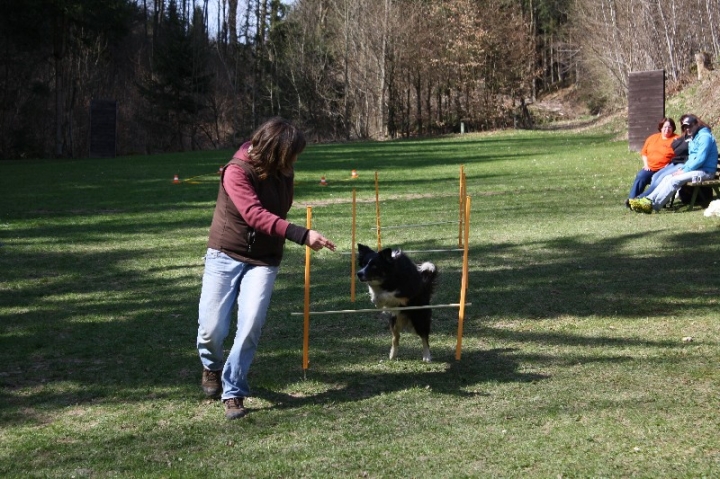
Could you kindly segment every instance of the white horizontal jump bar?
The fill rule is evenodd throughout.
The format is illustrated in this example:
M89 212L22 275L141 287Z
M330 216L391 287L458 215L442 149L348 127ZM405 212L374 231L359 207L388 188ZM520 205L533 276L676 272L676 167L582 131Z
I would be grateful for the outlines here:
M445 249L423 250L400 250L404 253L408 253L412 254L419 253L426 253L424 252L431 253L453 252L462 252L465 250L461 248L457 248L455 249Z
M309 312L310 315L322 315L352 313L377 312L379 311L388 312L408 310L427 309L450 308L456 308L461 306L460 302L451 304L420 306L412 306L393 308L374 308L364 309L346 310L324 311ZM291 312L290 315L304 315L304 312ZM473 303L465 303L465 306L469 306Z
M455 252L462 252L465 250L461 248L459 249L442 249L420 250L408 250L400 249L404 253L413 253L411 254L420 253L432 253ZM348 255L352 254L352 252L341 252L340 255Z

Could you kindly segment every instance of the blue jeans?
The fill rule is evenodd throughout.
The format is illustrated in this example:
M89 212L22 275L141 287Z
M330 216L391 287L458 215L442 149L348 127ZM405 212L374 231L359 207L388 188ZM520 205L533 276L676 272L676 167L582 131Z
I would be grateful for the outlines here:
M683 172L677 175L666 175L652 193L646 197L653 202L653 210L657 211L661 210L665 204L669 201L680 188L683 184L690 182L695 175L700 175L703 180L710 179L715 175L709 174L699 170L688 172Z
M649 187L642 193L638 194L637 198L641 198L646 197L651 194L660 183L664 177L668 175L673 173L684 166L683 164L670 164L655 173L652 177Z
M200 359L204 368L211 370L222 370L223 400L236 397L247 397L250 393L247 375L255 354L268 309L279 267L255 266L238 261L219 251L208 248L205 260L205 265L199 307L197 346ZM236 303L238 308L237 329L234 341L226 360L224 361L223 343L228 334L232 318L233 307Z
M635 198L639 195L644 191L645 187L649 185L653 176L657 172L650 171L643 168L637 174L634 181L629 194L629 198L631 199Z

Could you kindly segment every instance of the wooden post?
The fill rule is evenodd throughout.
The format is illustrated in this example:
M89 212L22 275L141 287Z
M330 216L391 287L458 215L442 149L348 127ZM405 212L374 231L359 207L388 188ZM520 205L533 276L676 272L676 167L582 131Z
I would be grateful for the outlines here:
M376 225L377 247L378 252L381 248L381 231L379 195L379 190L378 173L376 170L375 175L375 185L376 207Z
M303 350L303 372L305 373L309 366L309 329L310 307L310 274L311 252L311 247L306 245L305 267L304 311ZM312 224L312 207L308 206L306 210L306 227L311 230Z
M351 238L351 298L351 302L355 302L356 296L356 191L353 187L352 194L352 215Z
M458 243L458 248L463 248L463 241L462 237L464 228L463 227L465 214L465 210L464 206L466 192L465 189L465 182L464 165L461 165L460 169L459 192L459 220Z
M456 360L461 360L462 342L465 312L465 305L466 295L468 288L468 276L469 272L468 263L469 225L471 202L471 198L468 196L465 201L465 217L464 240L464 246L462 270L461 285L459 307L458 327L456 351Z

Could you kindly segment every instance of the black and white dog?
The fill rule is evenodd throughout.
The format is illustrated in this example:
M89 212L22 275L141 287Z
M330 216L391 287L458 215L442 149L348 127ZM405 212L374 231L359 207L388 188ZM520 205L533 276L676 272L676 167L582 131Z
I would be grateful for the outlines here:
M368 285L371 299L376 307L391 309L390 327L392 334L392 345L389 356L390 359L396 359L398 353L400 332L405 329L413 329L422 340L423 350L423 361L427 362L431 361L429 346L429 336L431 324L431 309L412 309L392 312L392 308L408 306L428 306L436 284L437 270L433 263L427 262L417 265L401 251L387 248L377 252L362 244L358 244L358 264L361 269L357 273L357 278Z

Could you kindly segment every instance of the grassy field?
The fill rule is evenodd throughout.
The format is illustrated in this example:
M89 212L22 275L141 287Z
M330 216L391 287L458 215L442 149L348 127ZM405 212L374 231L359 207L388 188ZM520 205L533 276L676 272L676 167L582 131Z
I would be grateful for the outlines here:
M431 348L435 361L422 364L420 340L404 334L398 361L387 359L391 339L383 316L375 313L312 317L310 336L310 369L302 370L302 317L290 315L303 309L304 248L289 243L251 378L250 415L242 420L225 421L221 403L204 399L199 384L201 367L194 347L203 256L217 189L217 171L232 152L223 151L96 160L0 162L0 477L417 477L596 477L691 478L720 476L719 265L718 219L704 218L701 211L638 215L621 205L641 162L611 130L516 132L456 136L442 139L310 146L297 165L296 202L289 219L304 225L306 204L313 206L314 227L338 243L338 251L312 254L312 310L370 308L367 292L358 286L357 302L350 302L351 193L357 189L357 241L375 246L374 172L379 174L383 244L416 251L456 248L459 168L464 165L472 203L469 287L462 360L455 361L457 310L435 309ZM459 302L461 255L455 252L413 253L416 261L433 260L442 272L435 304Z

